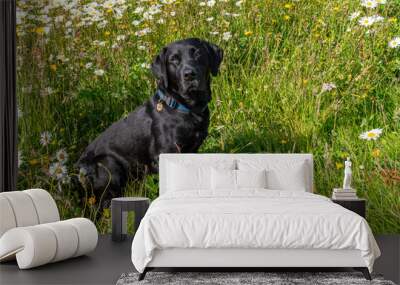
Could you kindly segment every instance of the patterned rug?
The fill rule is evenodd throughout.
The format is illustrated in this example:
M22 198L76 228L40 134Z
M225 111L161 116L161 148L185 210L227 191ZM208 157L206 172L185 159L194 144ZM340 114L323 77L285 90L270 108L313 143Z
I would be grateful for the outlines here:
M373 281L366 280L361 273L357 272L267 272L148 272L144 280L138 281L138 273L134 273L122 274L116 285L139 285L153 284L162 285L167 284L174 285L197 284L228 285L266 284L269 285L294 285L303 284L334 285L356 285L360 284L377 285L396 285L392 281L384 280L380 275L372 275Z

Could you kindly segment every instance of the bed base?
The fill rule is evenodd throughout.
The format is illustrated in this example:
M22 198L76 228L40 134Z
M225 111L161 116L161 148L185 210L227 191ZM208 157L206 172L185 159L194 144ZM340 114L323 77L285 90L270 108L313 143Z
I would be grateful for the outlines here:
M158 249L154 251L152 260L148 263L146 268L139 276L139 280L143 280L148 271L156 269L178 269L191 270L195 268L208 271L213 271L220 269L239 271L262 270L275 270L279 268L288 271L301 269L305 271L309 270L316 271L330 270L339 268L346 269L352 268L358 271L361 271L366 279L371 280L371 277L359 250L341 249L342 250L324 249L270 249L238 248L207 248L203 249L195 248L170 248L166 249Z
M252 272L256 271L261 272L265 271L267 272L271 270L272 268L233 268L229 268L229 270L225 270L228 268L224 268L224 271L233 272L243 272L247 271ZM363 275L366 280L372 280L371 276L367 267L349 267L356 271L360 271ZM142 281L145 277L147 272L158 269L162 269L161 268L151 267L146 267L143 272L139 274L138 281ZM211 272L222 269L223 268L200 268L202 272L206 271ZM272 269L279 271L290 271L296 268L291 267L293 268L274 268ZM198 268L190 268L186 267L185 266L184 271L188 271L189 268L192 271L199 271ZM313 271L318 268L307 268L303 270L305 271L308 270ZM316 271L322 271L324 270L320 269ZM167 268L170 269L172 268ZM327 268L322 268L325 269Z

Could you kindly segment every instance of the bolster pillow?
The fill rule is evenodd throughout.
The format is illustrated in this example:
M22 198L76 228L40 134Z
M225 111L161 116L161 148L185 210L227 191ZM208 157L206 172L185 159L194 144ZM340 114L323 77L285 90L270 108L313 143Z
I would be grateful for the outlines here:
M75 218L68 220L44 224L10 229L0 238L0 261L8 260L16 257L18 265L20 269L26 269L42 265L47 263L54 262L77 256L83 255L95 249L98 239L98 235L96 227L89 219L83 218Z
M4 192L0 193L0 237L9 230L16 227L22 227L31 226L39 224L55 222L60 220L59 213L55 201L48 192L42 189L31 189L29 190Z

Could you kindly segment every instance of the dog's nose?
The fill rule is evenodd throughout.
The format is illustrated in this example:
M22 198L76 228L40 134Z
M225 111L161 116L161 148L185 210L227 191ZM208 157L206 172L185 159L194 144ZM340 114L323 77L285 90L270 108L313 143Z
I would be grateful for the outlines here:
M184 79L186 80L190 80L194 79L194 78L196 75L196 71L193 69L185 69L183 72Z

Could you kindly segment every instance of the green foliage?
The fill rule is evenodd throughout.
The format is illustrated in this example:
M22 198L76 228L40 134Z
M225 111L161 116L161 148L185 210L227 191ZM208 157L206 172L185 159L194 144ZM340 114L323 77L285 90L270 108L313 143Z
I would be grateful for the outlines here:
M153 94L155 82L148 68L149 63L165 44L175 40L195 36L216 43L224 49L225 55L220 74L213 79L210 133L200 152L254 152L312 152L315 160L315 189L317 193L329 196L333 187L341 186L344 159L349 155L353 161L354 184L359 196L368 198L368 220L375 233L400 233L400 74L399 47L390 47L388 43L400 35L399 15L400 7L397 1L389 0L373 9L363 7L359 1L347 0L267 1L139 1L81 0L74 6L72 0L64 0L69 5L50 7L48 2L31 0L18 3L19 11L26 12L17 28L18 36L18 101L22 114L19 120L19 147L21 156L19 188L42 187L55 194L63 216L95 215L98 201L92 200L90 190L82 201L79 188L64 177L77 177L79 170L73 167L85 147L99 134L115 121L125 116ZM145 195L153 199L157 196L157 176L148 176L143 179L131 178L125 190L125 195ZM379 127L384 132L375 140L364 140L359 137L363 132ZM109 210L105 209L97 224L103 232L109 231ZM366 27L359 23L361 17L380 15L385 19ZM69 158L58 165L56 152L64 148ZM40 144L41 134L46 131L52 135L50 144ZM90 3L100 3L91 10L84 7ZM361 14L354 19L348 18L357 10ZM333 83L335 87L326 90L326 83ZM58 179L54 169L62 171Z

